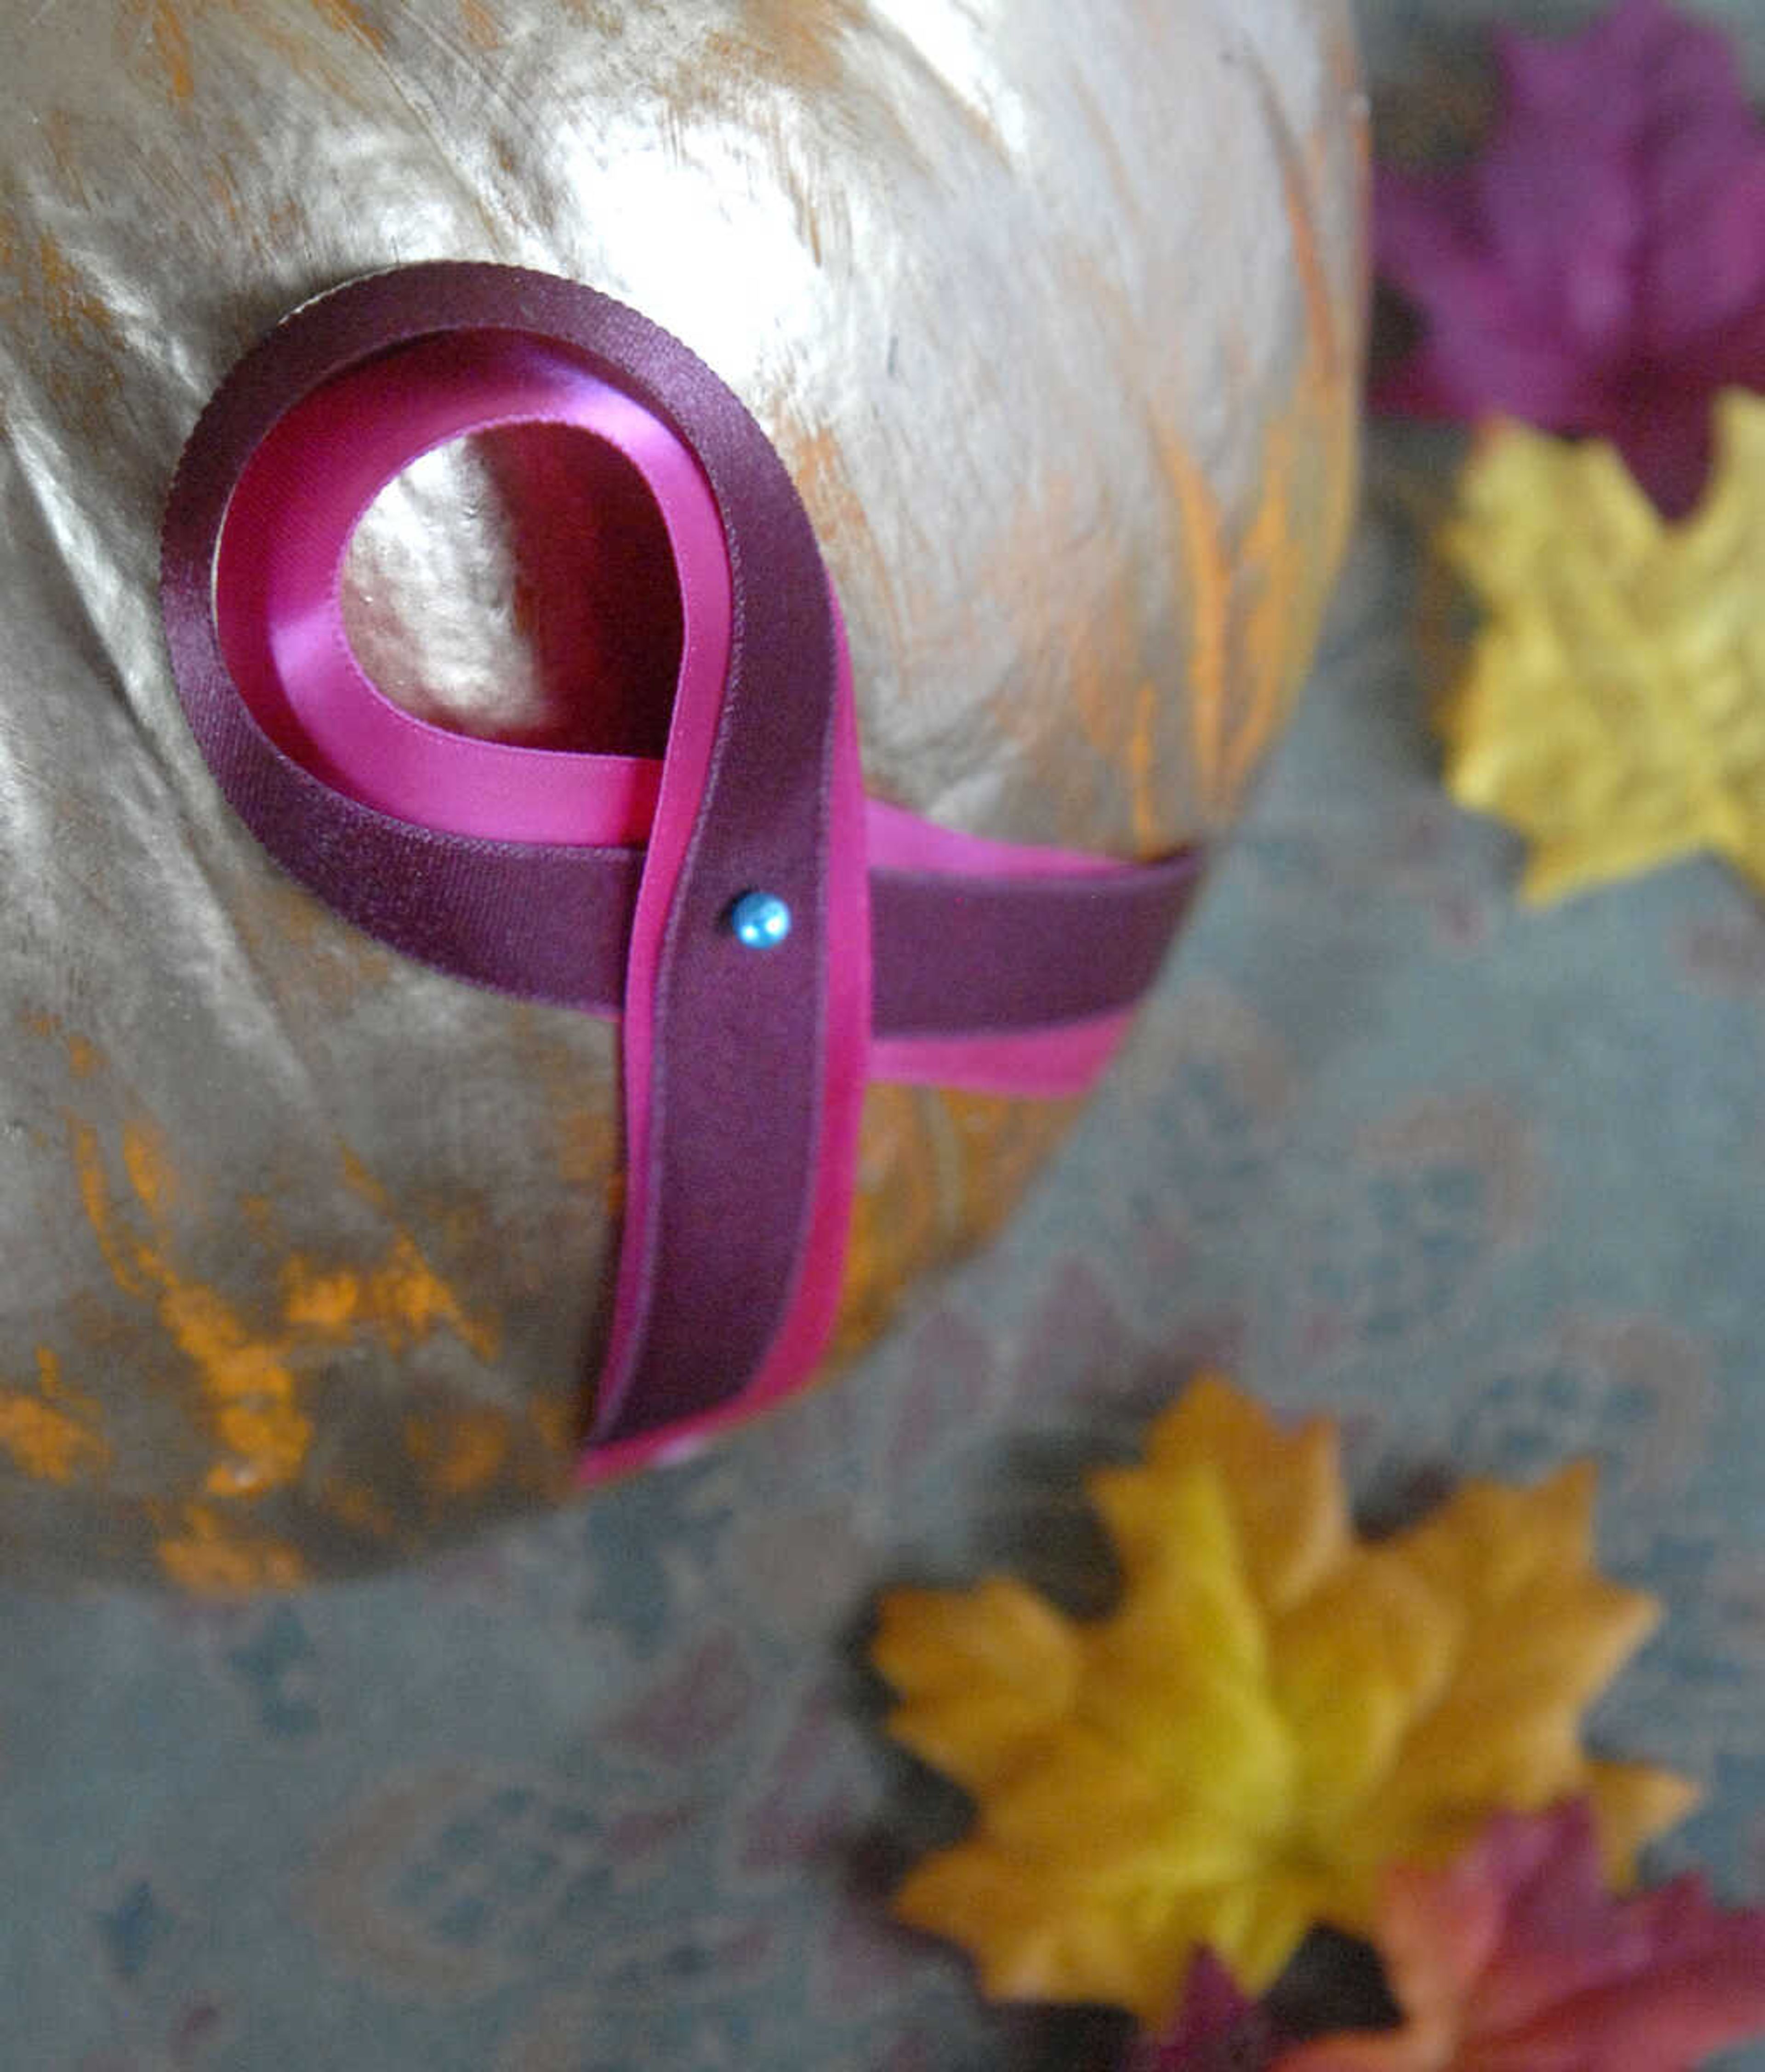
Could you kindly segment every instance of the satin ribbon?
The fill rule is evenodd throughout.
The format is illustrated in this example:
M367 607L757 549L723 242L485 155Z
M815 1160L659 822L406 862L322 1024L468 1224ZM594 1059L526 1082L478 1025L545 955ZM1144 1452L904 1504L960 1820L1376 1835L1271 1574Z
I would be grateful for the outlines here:
M850 665L837 604L808 520L779 458L736 397L687 348L631 310L578 285L516 268L438 263L370 276L303 306L234 369L202 415L179 466L165 520L161 601L173 669L195 735L230 802L268 850L328 904L398 950L476 984L622 1019L627 1180L610 1348L596 1390L584 1476L592 1480L689 1441L800 1384L824 1349L838 1302L866 1078L889 1076L1033 1096L1080 1092L1105 1064L1186 909L1199 867L1193 851L1146 866L954 834L862 795ZM660 513L681 601L682 650L663 757L586 754L476 740L424 723L379 693L349 649L339 600L348 541L374 497L420 454L468 434L517 423L568 426L603 441L636 468ZM749 948L730 923L734 902L755 891L784 901L792 926L776 948Z

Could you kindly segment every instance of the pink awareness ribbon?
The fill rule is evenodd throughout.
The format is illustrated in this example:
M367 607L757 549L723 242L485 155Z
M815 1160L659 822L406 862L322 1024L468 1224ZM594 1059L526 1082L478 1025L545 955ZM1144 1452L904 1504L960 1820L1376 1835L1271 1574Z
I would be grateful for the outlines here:
M850 663L836 600L808 518L779 458L741 402L688 348L636 313L580 285L520 269L441 261L374 274L304 304L237 366L204 412L181 458L164 521L161 605L175 680L195 736L227 798L267 850L333 909L401 952L468 981L621 1020L627 1184L610 1344L595 1391L582 1476L592 1481L686 1445L803 1384L824 1350L840 1299L864 1083L873 1076L1038 1096L1082 1092L1105 1067L1187 910L1199 874L1195 850L1143 865L957 834L863 794ZM360 668L342 624L341 577L352 536L377 495L424 452L507 425L559 425L590 434L635 468L660 515L681 609L679 671L661 758L516 746L433 726L385 698Z

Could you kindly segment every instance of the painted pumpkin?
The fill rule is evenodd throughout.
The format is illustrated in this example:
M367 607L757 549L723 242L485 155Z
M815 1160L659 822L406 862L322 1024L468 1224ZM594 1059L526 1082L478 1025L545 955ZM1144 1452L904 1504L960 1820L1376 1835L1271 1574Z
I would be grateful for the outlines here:
M4 843L5 1309L0 1314L0 1528L14 1573L140 1575L208 1590L284 1584L392 1562L567 1491L623 1202L616 1038L604 1022L460 985L360 935L281 874L229 812L179 710L155 603L158 514L183 441L229 365L295 304L352 278L425 259L500 261L590 284L646 314L710 364L765 430L806 506L844 609L868 791L972 834L1135 857L1205 840L1227 825L1304 672L1349 518L1361 331L1363 130L1344 0L1116 0L1085 12L1029 0L986 23L952 0L101 0L19 16L0 76L0 366ZM554 515L606 491L568 438L511 427L429 454L376 501L351 545L342 607L354 652L384 693L445 730L570 747L581 722L560 656L643 643L642 617L556 567ZM873 1336L914 1277L993 1230L1070 1120L1071 1105L878 1083L866 1095L835 1361Z

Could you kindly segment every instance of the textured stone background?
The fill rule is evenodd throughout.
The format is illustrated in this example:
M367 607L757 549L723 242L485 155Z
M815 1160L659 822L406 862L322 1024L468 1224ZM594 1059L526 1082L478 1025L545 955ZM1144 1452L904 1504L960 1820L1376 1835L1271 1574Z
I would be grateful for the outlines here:
M1223 1360L1272 1401L1343 1416L1357 1490L1374 1511L1413 1501L1461 1470L1527 1475L1578 1453L1603 1462L1606 1564L1665 1597L1668 1622L1598 1716L1601 1737L1703 1778L1708 1806L1660 1854L1663 1869L1702 1861L1730 1898L1765 1898L1765 914L1717 866L1697 863L1534 917L1510 903L1514 845L1442 798L1424 724L1411 512L1438 490L1450 442L1383 440L1376 446L1365 520L1307 705L1128 1059L1027 1213L991 1254L935 1291L882 1352L840 1383L704 1459L403 1578L224 1610L134 1597L0 1595L0 2061L19 2072L989 2072L1090 2064L1109 2037L1092 2022L983 2013L958 1962L885 1926L878 1897L904 1856L960 1815L881 1742L854 1639L879 1583L1009 1563L1068 1599L1096 1601L1101 1564L1075 1478L1084 1462L1123 1449L1198 1359ZM1484 105L1476 54L1489 0L1364 0L1380 117L1403 149L1450 145ZM1765 47L1756 0L1729 0L1723 14Z

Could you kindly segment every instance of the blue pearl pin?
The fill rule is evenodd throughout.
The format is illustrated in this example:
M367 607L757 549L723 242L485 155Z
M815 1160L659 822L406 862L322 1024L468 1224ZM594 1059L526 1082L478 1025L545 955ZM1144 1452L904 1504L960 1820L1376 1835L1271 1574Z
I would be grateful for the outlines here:
M792 927L792 914L788 903L776 894L762 890L751 890L737 898L730 911L730 924L739 941L749 949L764 950L776 948L788 938Z

